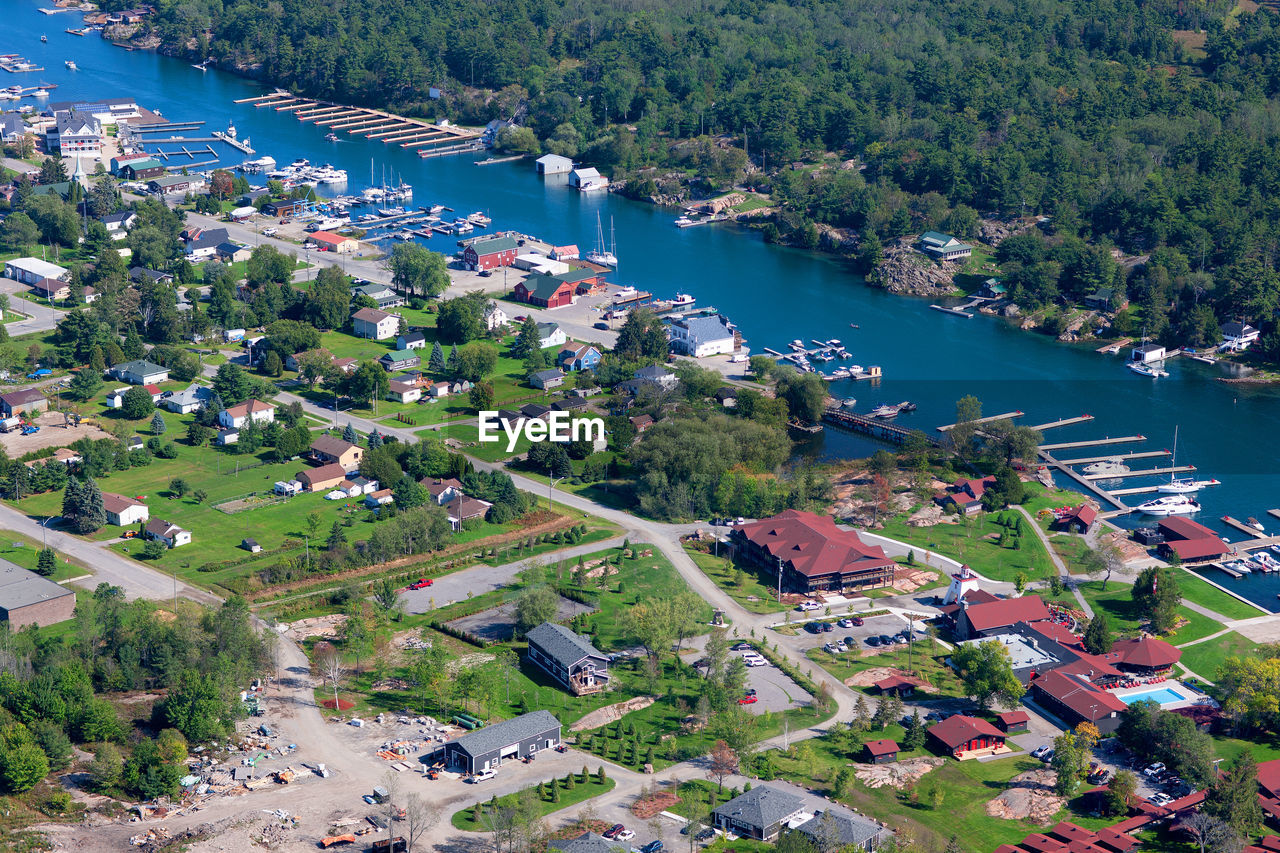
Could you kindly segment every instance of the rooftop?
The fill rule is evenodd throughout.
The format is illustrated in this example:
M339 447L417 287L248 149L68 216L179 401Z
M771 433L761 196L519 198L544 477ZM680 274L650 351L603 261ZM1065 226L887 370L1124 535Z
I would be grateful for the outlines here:
M975 738L985 736L1003 739L1006 734L980 718L964 715L955 715L934 725L928 729L928 733L936 738L952 749L965 745Z
M807 577L819 576L849 569L869 568L892 562L880 547L864 543L856 532L840 530L831 517L798 510L786 510L779 514L738 528L741 535L773 556L791 564L796 571Z
M6 560L0 560L0 607L11 610L66 596L73 596L74 592Z
M473 757L482 756L518 742L523 741L552 730L559 730L561 724L549 711L540 710L477 729L449 743L454 748L460 749Z
M802 800L792 793L767 785L759 785L715 809L712 813L723 818L737 821L748 826L766 828L792 817L803 808Z
M606 657L587 640L566 627L552 622L545 622L527 632L526 637L530 644L535 644L548 656L567 669L574 664L586 657L592 656L602 659Z

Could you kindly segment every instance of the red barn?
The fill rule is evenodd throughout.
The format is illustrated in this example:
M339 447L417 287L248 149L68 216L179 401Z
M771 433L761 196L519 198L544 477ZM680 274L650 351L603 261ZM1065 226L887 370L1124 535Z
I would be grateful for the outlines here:
M497 236L477 241L465 247L463 254L463 262L470 270L486 270L509 266L514 263L518 250L518 241L511 236Z
M562 280L548 276L531 276L514 287L514 297L518 301L545 308L557 308L572 304L574 296L574 286Z
M1005 734L983 719L964 715L955 715L931 727L928 731L929 736L943 747L947 753L960 759L965 753L988 751L993 754L1005 748Z

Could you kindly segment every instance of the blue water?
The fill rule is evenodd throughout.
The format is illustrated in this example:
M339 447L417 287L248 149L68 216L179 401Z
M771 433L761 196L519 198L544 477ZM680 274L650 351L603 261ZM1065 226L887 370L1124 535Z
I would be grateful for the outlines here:
M1189 698L1169 688L1164 688L1136 694L1121 696L1120 700L1127 705L1131 705L1137 702L1147 700L1154 701L1162 705L1168 703L1183 701Z
M581 194L567 188L564 177L540 179L528 161L475 168L472 155L424 160L397 146L351 137L335 143L324 140L327 129L233 100L267 93L268 87L230 74L200 71L180 60L117 48L92 35L81 38L62 32L81 23L79 14L40 15L37 0L10 0L0 53L20 53L48 69L36 75L5 75L6 84L58 83L52 101L128 94L172 120L205 119L204 131L222 129L233 119L241 137L250 136L257 151L282 163L301 157L349 170L351 194L387 176L405 179L415 187L414 206L440 202L464 214L480 209L493 217L492 229L512 229L589 249L595 242L597 216L614 225L621 267L611 280L668 296L683 290L726 313L743 331L753 351L784 348L790 339L843 339L857 364L882 366L885 378L880 383L834 382L830 391L838 398L856 397L862 412L884 402L915 401L919 411L899 417L898 423L927 430L954 420L956 399L970 393L982 399L986 414L1023 411L1021 422L1032 425L1091 412L1094 421L1048 432L1050 443L1135 434L1149 436L1145 443L1115 446L1116 451L1168 448L1179 425L1178 463L1197 465L1200 477L1218 477L1225 485L1200 493L1203 510L1196 518L1234 540L1242 538L1217 520L1224 514L1262 519L1270 532L1280 532L1280 521L1265 514L1280 503L1280 389L1221 384L1222 369L1178 358L1168 363L1169 378L1151 381L1124 370L1121 357L1096 355L1091 346L1069 346L982 315L967 319L929 310L925 301L894 296L869 287L840 259L766 244L733 225L675 229L674 212L605 193ZM831 428L801 448L800 455L819 460L865 456L881 445ZM1280 575L1250 576L1239 581L1207 569L1214 580L1271 610L1276 607ZM426 244L448 253L456 248L451 240L438 236ZM215 143L230 166L245 159L240 153ZM1062 452L1063 457L1106 455L1107 448ZM1135 515L1118 523L1136 526L1154 522ZM1134 477L1125 486L1151 485L1153 478ZM1159 460L1136 460L1134 467L1165 465ZM81 70L66 71L65 59L75 59Z

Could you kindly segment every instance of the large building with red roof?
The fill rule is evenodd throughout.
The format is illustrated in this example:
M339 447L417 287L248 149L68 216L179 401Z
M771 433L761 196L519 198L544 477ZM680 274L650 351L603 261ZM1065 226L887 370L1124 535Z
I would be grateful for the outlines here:
M977 717L957 714L931 726L928 730L929 737L947 752L956 758L969 757L966 753L993 753L1005 747L1006 734L987 721Z
M955 635L961 639L991 636L1005 632L1011 627L1021 622L1032 623L1053 618L1039 595L1026 595L1016 598L997 599L980 603L972 603L969 597L962 599L960 608L952 614Z
M1034 699L1073 728L1080 722L1092 722L1103 735L1113 733L1119 726L1121 713L1128 707L1121 699L1091 683L1084 674L1066 672L1058 668L1031 682Z
M1230 546L1210 529L1192 520L1182 517L1173 516L1159 520L1158 528L1165 541L1158 546L1158 551L1166 557L1176 553L1182 562L1205 562L1219 558L1231 552Z
M880 547L863 542L856 532L841 530L831 517L797 510L787 510L775 516L735 528L730 536L740 556L772 573L781 570L783 590L803 593L834 592L887 586L892 582L896 564Z

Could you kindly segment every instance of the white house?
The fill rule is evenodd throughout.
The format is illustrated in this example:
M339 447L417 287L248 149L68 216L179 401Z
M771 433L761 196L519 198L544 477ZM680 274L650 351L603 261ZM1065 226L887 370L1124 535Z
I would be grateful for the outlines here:
M569 174L569 185L583 192L587 192L606 189L609 184L609 179L598 172L595 168L587 167L572 170Z
M142 359L132 361L114 365L110 368L110 374L116 379L135 385L145 385L168 381L169 369Z
M384 340L394 338L399 328L400 316L370 308L364 308L353 314L353 333L358 337L376 340Z
M553 154L546 154L535 161L536 173L545 175L566 174L573 170L573 162L570 158Z
M396 350L425 349L427 341L426 333L421 330L408 330L403 334L399 335L396 340Z
M484 313L483 318L486 328L491 331L501 328L509 323L509 318L505 311L500 307L496 301L491 300L486 307Z
M1224 340L1220 347L1221 350L1244 351L1260 338L1260 331L1254 327L1242 322L1231 322L1225 324L1221 327Z
M563 346L567 341L567 336L563 330L555 323L537 323L540 342L540 347L544 349Z
M242 429L250 419L260 425L274 422L275 407L268 403L252 399L226 409L218 413L218 423L226 429Z
M117 526L129 526L149 519L149 510L146 504L127 496L107 492L103 492L102 497L108 523Z
M202 408L213 396L212 390L207 387L194 384L184 390L162 399L161 404L170 411L180 414L188 414Z
M112 240L124 240L138 220L137 214L129 210L125 210L105 215L99 218L107 230Z
M1164 347L1154 344L1147 344L1143 344L1132 348L1131 353L1131 361L1147 364L1163 361L1166 357L1166 351Z
M393 379L389 383L387 398L396 402L405 403L417 402L422 397L422 389L414 382L408 382Z
M192 537L190 532L176 525L161 519L154 519L149 521L144 529L144 535L146 539L160 541L170 548L175 548L191 543Z
M671 342L676 350L697 358L715 355L729 354L735 351L738 343L731 323L721 315L707 317L691 317L670 323Z

